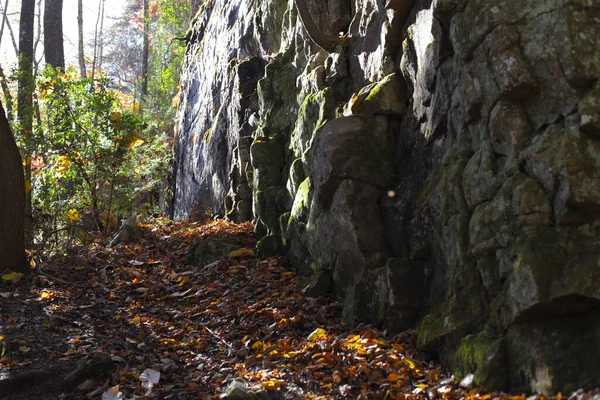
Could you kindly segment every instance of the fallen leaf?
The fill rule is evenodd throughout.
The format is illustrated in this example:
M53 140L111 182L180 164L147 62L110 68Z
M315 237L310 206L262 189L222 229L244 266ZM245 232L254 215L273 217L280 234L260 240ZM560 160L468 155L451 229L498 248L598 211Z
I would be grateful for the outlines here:
M322 328L316 328L307 338L308 340L313 341L317 341L319 340L325 335L326 331Z
M13 272L11 273L10 273L2 275L2 279L6 281L12 281L16 282L22 278L24 274L23 273Z
M252 257L255 255L253 250L248 248L242 248L230 252L227 257L233 257L231 258L240 257Z

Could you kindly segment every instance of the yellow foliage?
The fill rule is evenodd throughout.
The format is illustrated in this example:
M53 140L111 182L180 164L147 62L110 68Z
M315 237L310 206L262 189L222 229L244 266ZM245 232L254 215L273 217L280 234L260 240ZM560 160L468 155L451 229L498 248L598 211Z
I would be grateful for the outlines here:
M131 148L136 147L144 143L144 140L136 134L134 133L124 137L120 142L121 146L125 147L126 148Z
M58 178L62 177L65 173L69 170L71 162L68 155L62 155L56 160L54 168L55 172L55 177Z
M121 112L115 111L110 114L110 121L116 122L120 121L122 116Z
M80 217L78 210L74 209L70 209L67 213L67 218L68 218L70 222L75 222L79 221Z
M31 192L32 188L32 185L30 181L26 178L24 179L25 189L25 193L27 193Z

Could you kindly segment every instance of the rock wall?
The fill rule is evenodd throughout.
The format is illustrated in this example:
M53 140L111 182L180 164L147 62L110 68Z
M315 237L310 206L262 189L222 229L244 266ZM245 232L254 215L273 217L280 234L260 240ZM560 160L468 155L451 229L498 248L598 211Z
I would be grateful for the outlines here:
M600 4L594 0L510 1L506 0L306 0L315 23L326 36L346 32L344 43L329 52L318 47L306 32L294 6L295 1L206 0L190 29L176 143L173 215L185 219L207 209L233 220L254 220L260 254L287 253L294 266L306 276L306 294L330 294L344 301L344 316L350 323L364 321L397 331L419 326L419 346L432 352L461 377L473 373L476 382L492 389L549 393L596 386L600 380L600 106Z

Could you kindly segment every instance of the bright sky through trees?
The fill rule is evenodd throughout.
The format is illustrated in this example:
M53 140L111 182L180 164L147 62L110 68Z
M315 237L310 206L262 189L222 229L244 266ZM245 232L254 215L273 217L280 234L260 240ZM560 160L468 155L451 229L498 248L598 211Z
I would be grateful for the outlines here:
M66 63L68 65L77 65L77 0L64 0L63 10L64 40ZM98 12L98 4L100 0L83 0L83 7L84 34L86 57L92 57L92 48L94 37L94 33ZM7 27L5 28L0 47L0 61L5 70L9 70L16 64L16 58ZM126 0L105 0L105 13L104 32L114 23L116 18L120 17L127 2ZM17 41L18 41L19 15L21 4L21 0L9 0L8 15L9 13L9 20ZM38 53L37 58L39 59L43 51L42 46L38 46ZM4 0L0 1L2 8L4 5Z

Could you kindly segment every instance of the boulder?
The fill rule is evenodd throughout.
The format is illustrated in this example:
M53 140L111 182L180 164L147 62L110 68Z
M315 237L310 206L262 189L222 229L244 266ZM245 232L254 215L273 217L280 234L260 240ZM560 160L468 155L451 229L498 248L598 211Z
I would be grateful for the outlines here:
M187 264L203 267L223 258L233 251L243 247L243 244L235 242L228 239L224 239L212 237L207 237L194 246L190 251L186 260Z

